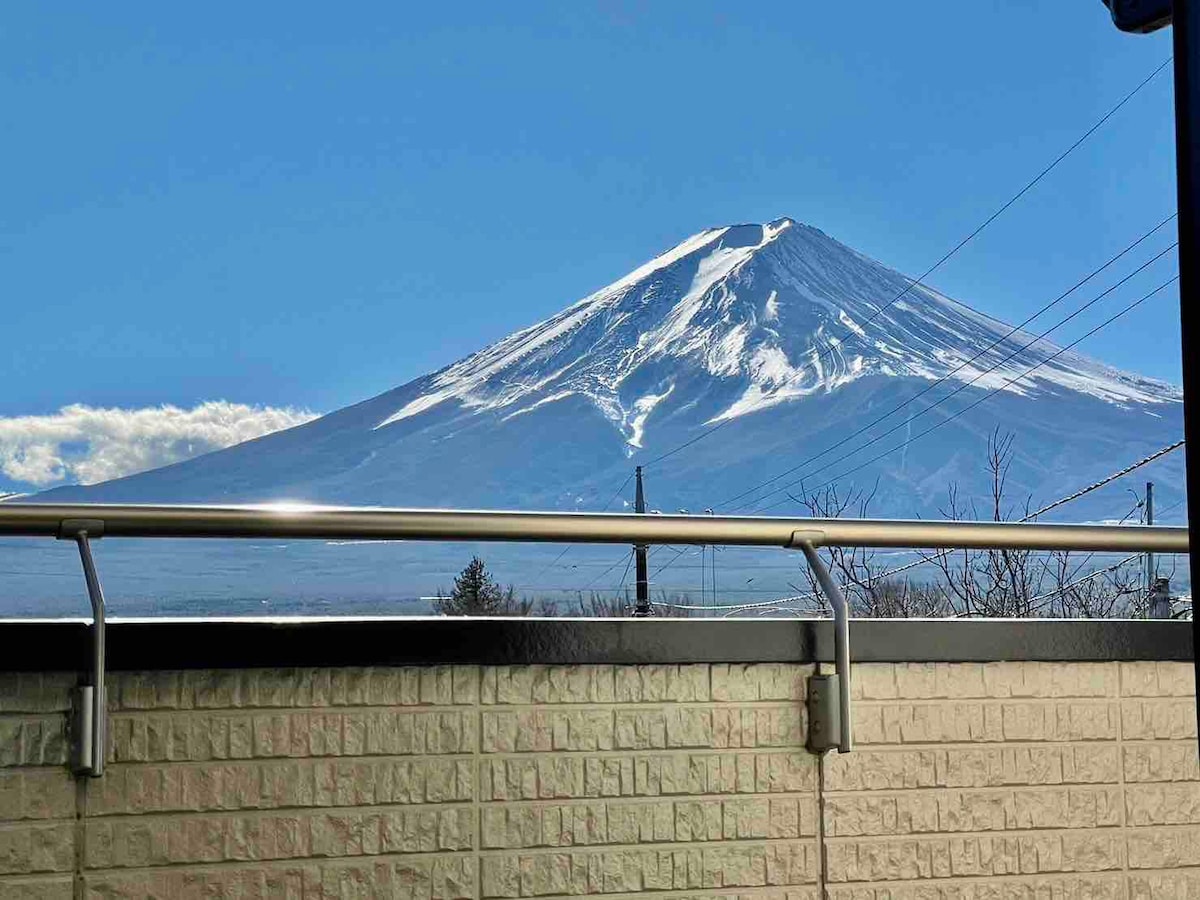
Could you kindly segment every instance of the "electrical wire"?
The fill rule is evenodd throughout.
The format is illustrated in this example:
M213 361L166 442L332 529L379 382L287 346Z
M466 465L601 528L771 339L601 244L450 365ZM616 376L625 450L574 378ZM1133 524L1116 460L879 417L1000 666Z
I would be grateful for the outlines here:
M1029 604L1039 604L1030 607L1028 613L1033 614L1041 611L1055 598L1062 595L1067 590L1106 574L1113 572L1143 556L1140 552L1129 556L1105 568L1098 570L1078 579L1058 587L1050 591L1030 599Z
M651 580L671 565L689 550L686 546L685 547L675 550L675 556L662 565L651 574L650 578Z
M910 279L905 288L874 312L860 327L864 329L915 287L922 286L924 280L968 244L1055 168L1124 106L1164 69L1171 63L1173 57L1168 57L1136 86L1123 97L1078 138L1011 197L916 279ZM643 468L659 463L695 443L729 423L733 419L725 419L696 436L651 459ZM570 549L569 544L539 575L558 564ZM622 491L631 476L627 477L612 499ZM823 354L831 353L833 348L828 346ZM857 338L857 332L851 330L850 334ZM1163 226L1163 222L1149 233ZM1140 243L1143 237L1128 249ZM682 553L677 551L675 559ZM612 503L611 499L605 509Z
M519 583L513 585L514 590L529 591L538 591L562 593L578 593L580 590L577 585L535 585ZM662 591L676 592L686 595L690 598L694 596L695 587L694 583L681 583L677 584L664 584L658 588ZM777 593L777 589L765 588L730 588L722 592L729 594L760 595L768 595ZM711 609L715 607L706 604L705 606L694 606L695 609ZM614 588L603 590L596 590L597 594L607 594Z
M1172 61L1173 57L1168 57L1058 156L950 250L916 279L910 279L905 288L876 310L860 327L864 329L915 287L922 286L923 281L971 241L1045 177L1137 94ZM659 463L695 443L729 423L733 419L725 419L698 435L651 459L643 468ZM1168 221L1169 217L1100 269L1097 274L1134 247ZM569 545L543 571L557 564L569 550ZM617 496L629 481L629 475L616 492ZM1062 296L1072 292L1093 276L1089 277ZM833 348L829 346L823 353L831 353ZM857 337L857 332L851 330L850 334ZM676 554L675 560L681 555L681 551Z
M1068 496L1055 501L1028 515L1021 521L1027 521L1037 517L1063 504L1079 498L1116 480L1184 446L1186 440L1180 439L1172 444L1158 450L1146 457L1098 481L1083 488Z
M623 560L628 558L625 556L620 557L601 573L591 579L581 590L588 590L599 581L601 581L607 574L615 569Z
M1184 503L1184 499L1180 499L1169 505L1158 510L1158 515L1164 515L1167 513L1172 511Z
M1068 147L990 215L979 225L917 278L913 279L902 290L881 306L859 326L863 334L868 326L915 287L923 286L923 281L956 254L1029 191L1103 125L1164 69L1171 63L1173 57L1168 57ZM724 419L699 434L644 464L643 468L655 465L708 436L728 424L733 419ZM813 364L820 364L825 356L833 352L834 346L829 346L819 354ZM850 329L847 338L852 337L860 339L858 330Z
M627 558L625 568L616 588L614 588L614 594L619 594L621 590L625 586L630 567L632 563L635 554L632 550Z

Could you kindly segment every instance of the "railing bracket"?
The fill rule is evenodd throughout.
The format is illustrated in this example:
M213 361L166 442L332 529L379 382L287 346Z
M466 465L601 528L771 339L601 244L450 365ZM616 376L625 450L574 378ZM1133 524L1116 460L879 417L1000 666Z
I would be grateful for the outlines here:
M834 674L815 674L809 678L807 698L808 724L808 734L807 747L812 753L822 753L839 747L841 735L840 705L838 701L838 676Z
M104 521L99 519L65 519L59 524L58 536L59 540L76 540L79 534L83 533L90 539L101 539L104 535Z
M72 690L70 716L68 731L70 746L69 762L72 772L78 775L92 775L94 768L95 692L91 684L77 686Z
M93 615L92 629L92 660L90 684L82 684L74 690L69 731L71 768L75 774L98 777L103 774L105 759L107 720L105 681L106 668L105 645L105 602L90 547L90 538L101 538L105 529L101 520L72 519L62 521L59 528L58 539L75 541L78 547Z

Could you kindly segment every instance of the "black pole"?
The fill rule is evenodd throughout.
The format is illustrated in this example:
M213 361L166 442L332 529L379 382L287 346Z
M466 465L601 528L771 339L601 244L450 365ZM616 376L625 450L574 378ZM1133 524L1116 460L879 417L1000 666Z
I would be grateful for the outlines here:
M1200 134L1200 11L1195 0L1175 0L1173 7L1177 192L1180 279L1179 284L1181 322L1185 436L1187 443L1187 486L1189 530L1192 535L1200 535L1200 363L1192 355L1200 352L1200 315L1194 302L1200 285L1200 236L1197 229L1197 207L1200 202L1200 149L1197 145ZM1200 627L1200 610L1193 599L1193 645L1198 677L1200 673ZM1193 541L1189 555L1192 574L1200 572L1200 547ZM1197 715L1200 722L1200 696L1197 692Z
M1156 577L1155 566L1155 556L1153 552L1148 552L1145 559L1146 569L1146 592L1147 596L1153 595ZM1146 481L1144 508L1146 526L1154 525L1153 482ZM1152 604L1147 608L1153 608Z
M647 617L651 615L651 609L649 599L647 545L637 544L634 548L636 563L636 603L634 615L638 617ZM642 467L637 465L636 475L635 513L646 514L646 509L643 486Z

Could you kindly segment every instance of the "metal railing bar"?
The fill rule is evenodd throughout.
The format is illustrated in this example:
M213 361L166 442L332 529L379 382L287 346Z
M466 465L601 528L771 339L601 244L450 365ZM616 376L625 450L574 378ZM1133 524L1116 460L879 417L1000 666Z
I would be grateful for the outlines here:
M953 521L925 521L767 517L448 510L278 505L218 506L95 504L0 504L0 536L58 537L63 521L82 518L102 522L105 538L242 538L615 543L798 547L800 539L816 546L1054 550L1184 553L1189 549L1188 530L1183 527Z

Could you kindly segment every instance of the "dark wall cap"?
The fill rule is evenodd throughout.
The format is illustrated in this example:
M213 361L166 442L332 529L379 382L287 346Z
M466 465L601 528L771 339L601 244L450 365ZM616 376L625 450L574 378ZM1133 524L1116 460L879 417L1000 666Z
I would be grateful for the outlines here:
M828 662L833 660L833 632L830 620L528 619L398 618L372 619L110 619L107 631L109 669L156 669L459 664L675 664L705 662ZM1131 620L900 620L862 619L851 624L851 655L855 662L892 662L1193 660L1191 622ZM81 620L13 620L0 620L0 670L83 670L90 664L90 624Z

